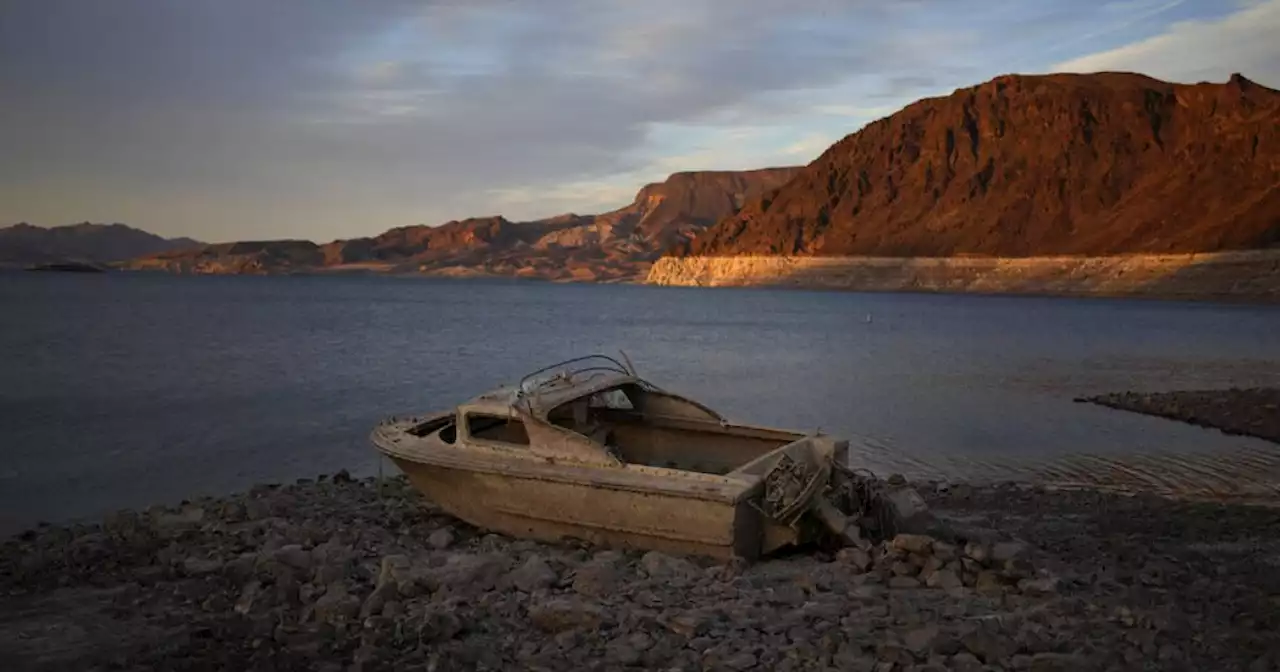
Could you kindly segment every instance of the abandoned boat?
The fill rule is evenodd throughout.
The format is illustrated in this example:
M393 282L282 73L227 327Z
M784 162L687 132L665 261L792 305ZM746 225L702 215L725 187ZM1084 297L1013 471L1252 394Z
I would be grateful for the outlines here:
M664 390L638 376L631 365L608 356L594 355L569 360L531 373L514 386L503 386L448 410L423 417L386 419L373 430L370 441L405 473L414 487L449 513L478 527L512 536L551 541L572 537L602 545L717 557L754 559L785 546L806 543L826 534L857 536L859 527L848 522L870 510L869 480L856 477L845 467L848 442L819 434L732 423L702 404Z

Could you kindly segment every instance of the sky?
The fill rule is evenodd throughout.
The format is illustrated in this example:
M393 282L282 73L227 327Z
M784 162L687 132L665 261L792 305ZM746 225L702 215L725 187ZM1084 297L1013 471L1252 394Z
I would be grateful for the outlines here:
M597 213L624 206L641 186L679 170L744 169L808 163L839 138L922 97L944 95L1006 73L1135 71L1175 82L1225 81L1232 72L1280 89L1280 0L421 0L0 0L0 225L22 221L48 226L84 221L123 222L168 236L190 236L210 242L299 237L319 241L376 234L390 227L496 214L521 221L568 212Z

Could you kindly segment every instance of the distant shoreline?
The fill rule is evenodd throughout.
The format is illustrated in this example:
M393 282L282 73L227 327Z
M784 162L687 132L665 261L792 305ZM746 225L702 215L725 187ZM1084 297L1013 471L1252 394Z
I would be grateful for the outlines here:
M282 277L381 277L411 280L416 279L461 281L480 280L515 281L565 285L622 285L679 288L723 289L727 288L859 293L864 294L952 295L999 297L1084 299L1088 298L1244 305L1280 305L1280 285L1271 293L1242 293L1194 291L1190 292L1046 288L1011 288L955 289L932 287L898 287L839 285L763 279L759 281L704 284L672 282L655 282L644 274L634 277L598 281L569 278L478 272L405 272L381 271L368 268L323 268L265 273L231 273L177 272L160 269L123 268L113 265L100 270L115 274L155 276ZM0 265L0 273L31 271L31 267L16 265ZM904 257L903 260L948 259L953 258L916 258ZM1097 257L1086 257L1081 260L1108 259ZM974 257L956 257L954 259L970 260Z
M649 284L668 286L726 287L785 287L861 291L1129 298L1153 298L1268 303L1280 303L1280 248L1207 253L1088 256L989 257L969 256L933 257L860 257L768 256L764 255L665 257L655 262L646 279Z

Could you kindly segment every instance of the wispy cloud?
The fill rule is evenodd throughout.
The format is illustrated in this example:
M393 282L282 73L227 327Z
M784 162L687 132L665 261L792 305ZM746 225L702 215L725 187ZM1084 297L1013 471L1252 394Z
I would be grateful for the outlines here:
M1105 35L1118 32L1174 9L1186 3L1187 0L1125 0L1117 2L1109 2L1103 5L1101 9L1103 14L1115 18L1097 29L1072 36L1051 46L1049 51L1058 51L1071 45L1086 42Z
M1131 44L1065 61L1054 66L1055 71L1090 72L1114 70L1135 71L1174 81L1222 80L1234 71L1269 85L1280 85L1280 20L1280 0L1264 0L1249 3L1234 13L1216 19L1183 21L1172 24L1161 34Z

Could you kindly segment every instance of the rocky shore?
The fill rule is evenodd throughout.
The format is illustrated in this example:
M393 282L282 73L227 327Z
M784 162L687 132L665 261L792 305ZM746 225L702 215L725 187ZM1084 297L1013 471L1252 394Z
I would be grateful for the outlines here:
M1280 388L1233 388L1231 389L1180 391L1153 393L1123 392L1078 399L1075 401L1093 403L1113 408L1173 419L1202 427L1217 429L1227 434L1251 436L1280 444Z
M1025 487L918 484L934 512L950 524L984 532L962 546L910 535L876 546L796 553L746 566L595 548L575 543L548 545L488 534L452 519L424 501L400 478L358 481L342 474L287 486L262 486L242 495L115 514L96 525L43 526L5 541L0 551L0 650L7 669L254 670L678 669L687 670L873 670L1280 669L1280 509L1202 504Z

